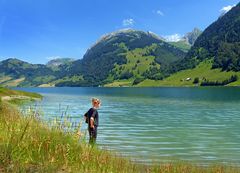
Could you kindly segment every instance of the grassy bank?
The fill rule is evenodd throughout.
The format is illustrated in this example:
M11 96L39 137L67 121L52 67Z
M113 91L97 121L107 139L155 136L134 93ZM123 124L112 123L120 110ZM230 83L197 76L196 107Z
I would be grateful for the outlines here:
M176 173L187 172L191 173L214 172L218 173L229 172L240 172L240 169L222 166L202 167L182 163L180 164L158 164L149 166L132 162L128 159L117 156L112 152L110 152L91 147L86 144L81 132L79 131L81 124L72 131L63 132L67 125L57 124L53 127L49 127L38 119L36 112L30 111L23 116L16 108L16 107L4 101L0 101L0 172L62 172L95 172L99 173L104 172L108 173L109 172L127 172L131 173L138 172L157 172Z
M31 93L22 91L14 90L7 88L1 87L0 85L0 97L5 96L10 96L14 95L23 96L27 96L33 98L37 98L41 99L43 97L39 94L35 93Z
M33 114L28 116L22 117L19 112L10 105L6 103L1 103L0 112L0 172L78 172L120 172L118 171L126 172L129 170L135 171L136 167L127 160L122 159L112 156L108 152L89 147L83 142L79 143L79 138L75 132L63 133L61 129L57 128L53 128L51 129L39 121L35 119Z
M42 99L42 96L39 94L35 93L31 93L22 91L12 90L8 88L5 88L0 86L0 100L6 101L14 104L21 104L28 101L32 101Z

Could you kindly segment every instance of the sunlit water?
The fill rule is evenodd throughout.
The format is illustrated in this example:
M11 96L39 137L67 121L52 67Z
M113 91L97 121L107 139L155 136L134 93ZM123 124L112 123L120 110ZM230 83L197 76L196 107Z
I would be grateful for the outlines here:
M152 161L162 162L173 161L189 161L202 164L217 163L231 163L235 164L240 163L240 88L20 88L21 90L37 92L44 96L43 102L37 103L37 108L44 112L45 119L50 119L56 116L60 116L66 111L71 118L71 122L78 122L82 120L82 116L91 106L90 97L99 97L102 101L102 105L99 111L100 123L97 142L100 147L116 151L122 155L127 155L134 159L147 162ZM88 129L84 123L83 130Z

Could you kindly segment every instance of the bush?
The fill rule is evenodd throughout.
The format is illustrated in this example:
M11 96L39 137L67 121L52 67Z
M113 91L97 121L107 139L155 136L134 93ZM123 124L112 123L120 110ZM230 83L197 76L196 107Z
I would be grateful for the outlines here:
M196 77L193 82L193 84L198 84L199 83L199 79L200 78Z
M127 71L123 73L120 75L120 79L128 79L132 77L133 77L133 73L128 70Z
M133 81L133 85L136 85L140 83L146 79L142 78L139 77L137 78Z
M222 82L218 81L210 81L206 80L201 83L200 85L203 86L224 86L230 83L234 82L238 80L238 76L236 75L232 75L230 78L223 81Z

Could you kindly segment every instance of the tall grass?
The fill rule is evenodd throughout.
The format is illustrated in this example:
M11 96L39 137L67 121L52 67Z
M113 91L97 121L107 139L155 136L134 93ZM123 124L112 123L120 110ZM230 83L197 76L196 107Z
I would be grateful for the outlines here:
M83 141L79 142L83 136L79 134L80 124L75 130L66 130L67 126L65 122L51 128L42 122L36 119L35 116L34 111L30 111L29 115L20 116L20 112L10 105L5 103L1 103L0 112L0 171L7 172L55 172L59 171L68 172L128 172L128 170L135 170L136 166L126 159L121 159L111 154L107 151L100 150L94 147L91 147Z
M156 164L151 166L147 165L134 163L128 159L119 157L115 153L99 149L96 147L92 147L85 143L84 136L80 130L81 126L81 123L77 125L74 129L68 125L67 121L57 121L50 127L40 120L37 113L31 110L23 116L19 112L18 110L8 103L0 102L0 172L80 172L104 172L108 173L129 172L159 172L174 173L189 172L193 173L208 172L216 172L220 173L227 172L240 172L240 169L229 167L219 166L207 167L200 167L189 164Z
M1 87L0 85L0 96L9 96L13 95L22 96L28 96L26 97L37 99L37 98L40 99L43 97L39 94L37 93L32 93L18 90L14 90L7 88Z

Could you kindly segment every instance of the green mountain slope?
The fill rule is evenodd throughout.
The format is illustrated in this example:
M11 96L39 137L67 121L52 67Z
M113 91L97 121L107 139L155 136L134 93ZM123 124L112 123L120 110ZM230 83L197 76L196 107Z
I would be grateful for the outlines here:
M49 61L46 65L40 64L32 64L16 59L8 59L0 62L0 84L3 86L11 87L20 86L53 86L58 82L70 79L66 77L66 72L62 70L63 68L68 69L68 68L73 61L73 59L64 58L62 59L58 59ZM81 76L73 76L70 80L76 81L75 80L83 77L81 77Z
M187 42L185 41L187 40L181 40L177 42L168 42L178 48L187 53L190 49L191 47L191 45Z
M134 81L137 83L145 79L152 79L156 80L163 79L164 75L161 71L167 67L171 63L183 58L187 54L175 46L174 46L162 40L161 38L150 32L137 31L128 29L129 30L122 30L108 34L103 37L99 40L89 49L81 60L72 61L71 59L59 59L51 61L46 65L32 64L15 59L10 59L0 62L0 83L4 86L94 86L103 85L107 83L111 83L117 80L129 80Z
M231 71L230 70L236 71L240 71L240 3L234 7L227 13L212 24L199 36L195 43L190 50L185 58L177 63L173 64L169 70L172 74L177 71L190 68L194 68L198 64L206 59L213 58L212 68L220 68L223 70Z
M1 61L0 64L0 80L2 85L5 86L37 86L40 84L48 82L56 77L52 69L45 66L46 65L38 64L32 64L16 59L6 59L8 60Z
M220 69L212 69L213 60L205 60L195 67L196 68L191 69L183 70L173 74L165 79L160 81L152 80L145 80L137 85L137 86L141 87L154 86L199 86L202 82L207 81L217 82L222 82L231 78L231 77L236 75L239 79L235 82L233 82L226 85L231 86L239 86L240 84L240 72L228 71L223 71ZM200 81L198 83L194 83L194 81L197 77Z
M185 55L185 53L179 49L167 43L160 38L159 38L154 34L147 32L132 30L122 30L115 32L111 33L103 37L87 51L82 60L74 61L66 72L69 76L68 77L70 78L75 75L83 75L83 80L76 81L74 82L70 80L57 83L56 86L96 86L111 82L115 80L126 79L139 77L159 79L163 77L160 71L160 64L162 69L170 63L183 58ZM65 68L64 66L63 72Z

